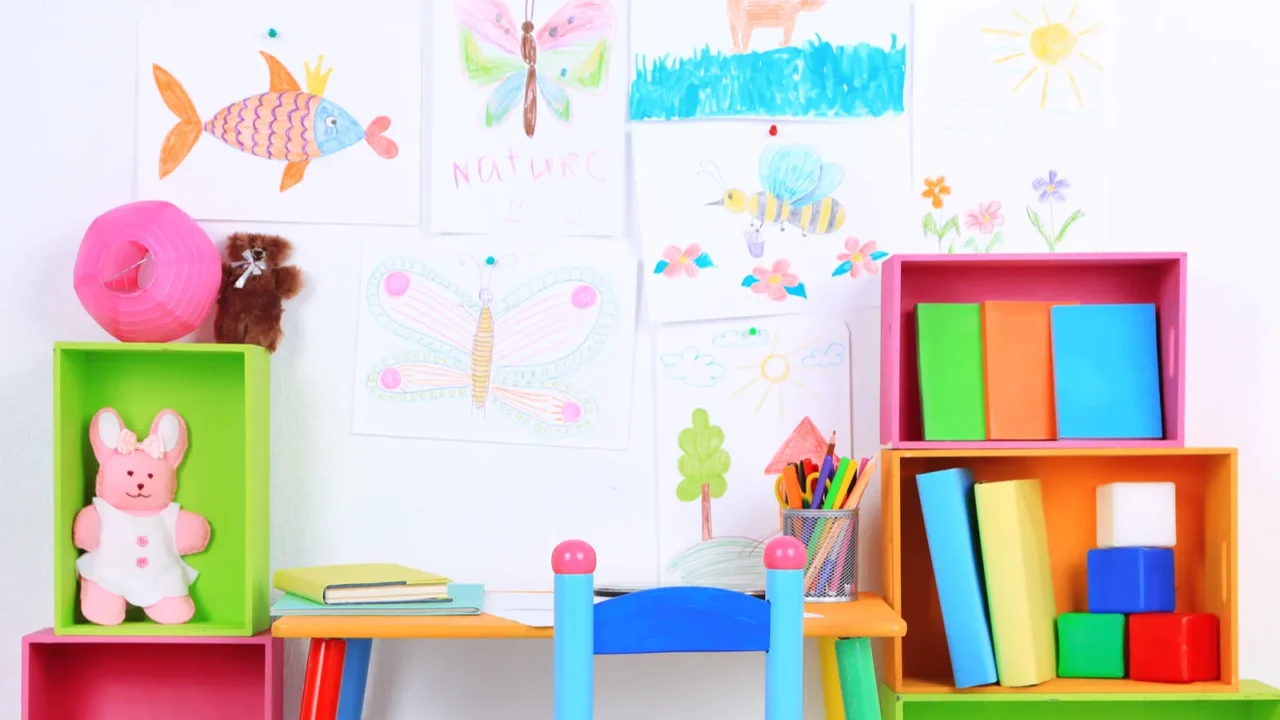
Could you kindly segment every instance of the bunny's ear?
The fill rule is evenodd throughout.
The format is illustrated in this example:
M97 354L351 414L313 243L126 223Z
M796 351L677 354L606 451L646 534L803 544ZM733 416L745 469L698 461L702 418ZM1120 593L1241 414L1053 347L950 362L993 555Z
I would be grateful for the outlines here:
M97 412L91 421L89 430L90 440L95 456L100 464L116 452L120 436L125 427L118 413L112 408L103 408Z
M188 447L188 433L186 424L183 418L173 410L166 409L159 412L152 423L150 434L161 439L165 452L165 460L174 470L179 466Z

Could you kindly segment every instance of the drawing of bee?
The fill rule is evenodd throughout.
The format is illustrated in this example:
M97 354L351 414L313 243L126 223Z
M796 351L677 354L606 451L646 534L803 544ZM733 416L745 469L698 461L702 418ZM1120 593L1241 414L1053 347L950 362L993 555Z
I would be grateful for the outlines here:
M723 207L733 214L746 213L757 230L765 225L778 224L784 231L786 223L795 226L804 235L813 234L824 235L839 231L846 219L846 208L830 195L843 181L843 169L835 163L824 163L816 149L806 145L792 144L783 146L769 146L762 152L759 165L762 190L754 193L728 186L716 165L709 161L702 162L702 170L718 183L723 190L723 196L707 205Z

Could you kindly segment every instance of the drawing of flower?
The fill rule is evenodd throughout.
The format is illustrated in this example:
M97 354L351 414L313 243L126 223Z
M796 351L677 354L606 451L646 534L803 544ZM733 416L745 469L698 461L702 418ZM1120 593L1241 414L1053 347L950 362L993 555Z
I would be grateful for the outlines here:
M957 239L960 235L959 222L957 216L945 217L940 211L936 216L931 212L927 212L922 219L923 232L926 238L936 238L939 252L943 252L942 247L943 239L950 233L954 233ZM924 179L925 189L920 196L930 201L932 208L941 211L944 206L943 196L951 194L951 188L946 183L945 176ZM946 252L954 252L954 238L949 245Z
M698 276L701 268L715 267L709 255L702 251L701 246L693 242L682 250L677 246L671 245L664 249L662 260L657 262L653 274L662 274L667 277L674 278L685 276L692 278Z
M790 262L784 258L774 261L771 267L757 266L742 282L742 286L750 288L754 293L766 295L770 299L776 301L785 301L789 295L807 298L805 289L797 274L790 272Z
M838 254L837 259L840 263L832 273L833 278L847 273L853 278L857 278L861 274L873 275L879 272L879 261L889 254L878 250L876 241L861 242L857 238L850 236L845 240L844 247L848 252Z
M1041 205L1048 204L1048 223L1044 222L1038 212L1028 205L1026 209L1028 219L1045 242L1050 252L1055 252L1064 238L1067 231L1075 222L1084 216L1084 212L1078 208L1066 218L1060 227L1056 226L1054 215L1054 203L1066 203L1067 198L1064 192L1072 187L1068 180L1060 176L1056 170L1050 169L1046 176L1034 179L1031 184L1032 189L1039 194L1038 201Z
M1004 232L996 229L1004 225L1004 217L1001 212L1002 204L999 200L984 204L980 202L977 207L965 213L965 228L969 230L977 230L980 237L972 235L962 244L961 249L970 249L978 253L990 253L1002 240Z

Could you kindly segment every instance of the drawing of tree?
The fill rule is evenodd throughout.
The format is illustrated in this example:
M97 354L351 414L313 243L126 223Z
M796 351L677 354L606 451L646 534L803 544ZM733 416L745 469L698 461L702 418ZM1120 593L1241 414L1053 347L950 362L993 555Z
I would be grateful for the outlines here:
M683 453L678 462L678 466L682 479L676 489L677 498L683 502L691 502L701 497L702 509L702 541L712 539L711 498L721 498L727 489L726 474L730 468L731 461L729 453L723 449L724 433L721 428L710 424L708 412L704 409L698 408L692 412L692 426L681 431L678 436L678 443Z

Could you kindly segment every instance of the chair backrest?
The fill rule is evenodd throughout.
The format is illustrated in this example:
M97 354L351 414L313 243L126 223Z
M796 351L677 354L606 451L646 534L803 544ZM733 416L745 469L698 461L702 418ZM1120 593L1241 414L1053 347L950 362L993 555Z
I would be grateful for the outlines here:
M803 576L807 550L793 537L775 537L765 546L766 600L742 593L708 587L667 587L638 591L596 603L594 599L595 550L583 540L569 540L558 544L552 556L552 568L555 573L554 624L554 720L591 720L593 705L593 656L599 654L629 654L686 652L739 652L762 651L766 653L765 720L800 720L803 713Z

